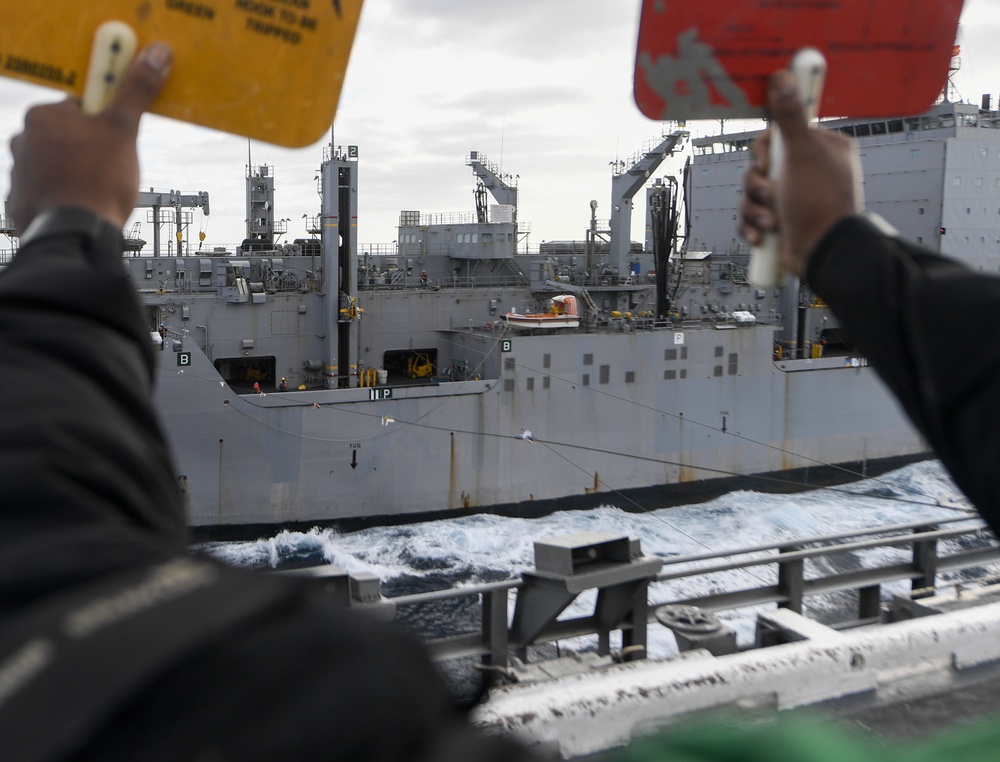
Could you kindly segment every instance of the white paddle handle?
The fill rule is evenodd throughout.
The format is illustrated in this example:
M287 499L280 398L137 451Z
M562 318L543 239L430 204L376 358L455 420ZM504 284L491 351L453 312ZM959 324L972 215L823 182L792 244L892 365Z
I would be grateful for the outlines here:
M125 71L134 56L137 46L137 37L133 29L122 21L109 21L100 25L95 33L82 100L82 108L85 113L96 114L105 108L115 93Z
M826 61L822 53L813 48L804 48L798 52L791 62L790 68L796 79L798 89L808 121L812 122L817 115L826 73ZM779 254L779 237L777 233L771 232L766 234L761 244L752 250L748 276L751 283L766 288L771 288L782 285L784 273L780 265ZM779 176L784 160L784 148L779 129L773 129L771 136L769 158L769 177L774 180Z

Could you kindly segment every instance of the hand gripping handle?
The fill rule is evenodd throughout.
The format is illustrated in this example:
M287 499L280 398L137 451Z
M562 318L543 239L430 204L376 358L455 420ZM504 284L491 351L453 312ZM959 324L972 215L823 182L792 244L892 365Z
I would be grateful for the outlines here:
M796 79L799 93L809 121L813 121L817 115L826 73L826 61L822 53L813 48L804 48L797 53L791 63L790 68ZM751 283L766 288L772 288L783 285L784 275L779 258L779 234L770 231L759 246L754 248L751 255L748 277ZM771 136L769 163L769 177L776 180L780 174L784 159L784 148L779 129L774 129Z

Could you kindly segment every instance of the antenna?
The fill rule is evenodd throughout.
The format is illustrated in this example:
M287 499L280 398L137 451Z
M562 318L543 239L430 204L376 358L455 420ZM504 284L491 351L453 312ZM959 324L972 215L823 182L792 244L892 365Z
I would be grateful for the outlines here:
M508 100L505 99L501 132L500 156L499 167L499 173L502 177L503 152L506 117L506 113Z

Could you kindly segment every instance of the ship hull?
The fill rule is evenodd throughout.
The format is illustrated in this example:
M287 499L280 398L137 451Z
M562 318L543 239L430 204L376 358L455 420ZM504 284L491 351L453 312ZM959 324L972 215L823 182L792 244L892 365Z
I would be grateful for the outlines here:
M601 502L632 509L633 496L675 489L688 494L698 486L749 475L827 469L836 464L918 456L926 449L871 368L845 358L776 362L771 359L772 328L752 326L729 330L651 331L508 336L505 340L454 331L450 345L485 345L497 373L474 380L421 383L383 387L240 395L222 381L209 359L196 347L185 346L187 365L179 371L174 351L159 352L158 396L194 528L402 521L449 511L529 510Z

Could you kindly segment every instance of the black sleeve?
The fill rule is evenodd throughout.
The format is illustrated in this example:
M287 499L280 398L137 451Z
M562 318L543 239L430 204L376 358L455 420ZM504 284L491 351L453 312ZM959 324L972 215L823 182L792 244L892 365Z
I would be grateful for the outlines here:
M134 286L122 267L121 251L84 234L60 233L34 239L24 246L0 276L0 455L0 490L4 505L0 526L16 529L21 542L27 542L32 528L91 528L101 525L134 532L176 545L185 542L186 523L170 457L152 403L153 356L150 336Z
M812 253L807 274L810 285L832 308L850 337L881 375L966 495L971 499L995 531L1000 529L1000 358L1000 344L992 334L1000 308L1000 278L976 273L957 261L885 233L861 216L841 220Z
M370 762L539 762L533 752L508 738L488 735L475 728L459 709L422 647L390 623L375 621L362 612L332 606L326 598L313 596L299 609L261 623L244 626L224 642L185 662L132 701L72 759L76 762L141 759L145 762L171 762L175 760L229 760L247 762L278 760L337 760Z

